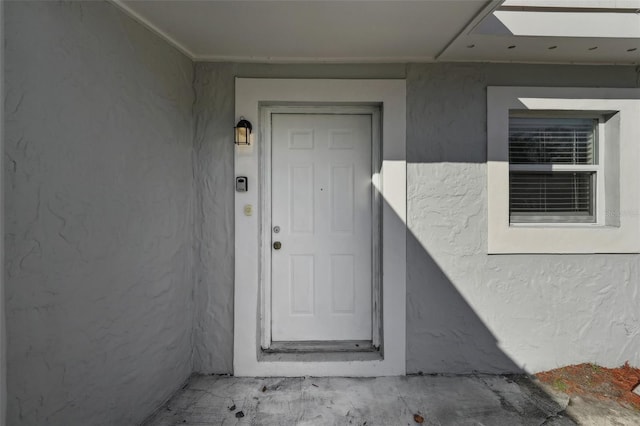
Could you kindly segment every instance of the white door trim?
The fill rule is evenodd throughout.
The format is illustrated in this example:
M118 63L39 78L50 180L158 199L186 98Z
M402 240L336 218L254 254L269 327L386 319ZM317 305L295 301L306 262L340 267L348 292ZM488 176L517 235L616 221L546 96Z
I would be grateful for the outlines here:
M262 179L260 167L261 134L255 134L252 146L237 146L235 154L235 174L248 177L248 192L235 192L235 284L234 307L234 374L238 376L376 376L405 374L406 332L406 93L405 80L333 80L291 79L247 79L237 78L236 83L236 121L242 115L252 123L255 130L261 128L260 104L287 103L365 105L380 105L382 112L382 165L380 175L373 178L382 196L382 301L382 359L338 360L319 357L311 361L275 361L261 357L261 325L265 320L260 301L265 298L260 289L261 253L263 201L259 195Z
M262 104L260 108L260 117L259 132L261 143L257 148L259 158L260 180L263 184L259 185L261 238L260 243L261 262L260 267L260 341L262 349L269 349L272 343L271 332L271 264L272 216L271 193L272 183L271 154L272 150L271 131L271 115L281 113L316 114L347 114L370 115L372 119L371 144L371 168L378 176L381 168L380 121L380 105L349 106L333 105L312 106L306 105L270 105ZM381 195L378 189L379 185L374 185L372 189L372 286L372 299L371 303L372 321L372 334L371 345L378 348L381 343L381 308L380 304L381 296L382 259L381 246Z

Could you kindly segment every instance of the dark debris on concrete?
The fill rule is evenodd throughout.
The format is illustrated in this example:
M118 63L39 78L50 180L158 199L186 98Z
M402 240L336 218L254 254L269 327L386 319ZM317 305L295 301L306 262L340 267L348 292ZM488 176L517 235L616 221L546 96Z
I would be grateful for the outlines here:
M144 426L166 426L179 424L196 425L389 425L490 425L495 426L536 425L564 426L577 424L565 411L569 400L556 395L551 396L533 380L526 376L503 376L481 375L463 376L417 375L400 377L356 378L243 378L223 376L196 376L168 402L166 406L145 422Z

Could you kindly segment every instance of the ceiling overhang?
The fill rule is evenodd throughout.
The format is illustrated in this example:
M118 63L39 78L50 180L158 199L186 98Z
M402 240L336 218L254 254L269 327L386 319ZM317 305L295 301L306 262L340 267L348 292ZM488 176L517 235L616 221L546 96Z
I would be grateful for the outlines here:
M438 59L445 61L468 61L546 63L615 64L631 65L640 63L640 0L507 0L491 13L467 27Z
M431 62L441 61L466 62L582 63L595 64L640 64L640 0L389 0L385 1L355 0L328 1L314 0L234 0L165 0L161 1L111 0L117 5L196 61L309 63L326 62L336 63Z
M255 0L251 1L213 1L167 0L161 1L111 0L133 17L162 36L193 59L199 61L284 62L431 62L480 14L491 12L490 8L499 5L502 0L450 0L324 1L302 0L276 1Z

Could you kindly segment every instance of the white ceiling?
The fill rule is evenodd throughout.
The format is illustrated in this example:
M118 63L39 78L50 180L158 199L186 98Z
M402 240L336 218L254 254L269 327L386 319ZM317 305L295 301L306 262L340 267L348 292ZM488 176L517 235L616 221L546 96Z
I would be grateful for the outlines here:
M201 1L179 0L158 1L114 0L135 17L165 36L196 60L270 61L289 62L327 61L336 62L381 61L385 62L432 61L491 0L354 1Z
M640 0L504 0L503 6L512 7L520 6L521 7L550 7L581 8L596 8L619 9L640 9Z
M640 0L506 0L500 9L502 0L391 0L381 1L359 0L288 0L284 1L262 0L161 0L111 0L129 14L155 31L195 60L208 61L297 62L412 62L457 61L579 63L606 63L639 64L640 58Z

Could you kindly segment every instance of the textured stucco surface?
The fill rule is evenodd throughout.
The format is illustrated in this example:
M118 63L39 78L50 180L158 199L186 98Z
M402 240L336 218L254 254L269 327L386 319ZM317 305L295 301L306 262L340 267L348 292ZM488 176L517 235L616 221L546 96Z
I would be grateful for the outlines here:
M408 226L410 231L408 255L408 370L429 372L510 371L517 367L537 371L571 363L592 361L605 365L618 365L628 360L637 366L640 362L640 333L638 255L487 255L486 154L486 85L635 87L638 78L633 68L505 65L415 65L408 68Z
M612 366L627 361L640 365L640 255L486 255L486 85L637 87L640 80L634 67L450 64L392 65L286 65L203 63L193 63L106 2L10 2L5 5L6 60L4 189L6 193L6 300L8 337L8 424L40 425L103 424L135 424L172 393L190 372L231 373L233 360L234 180L232 129L234 121L234 77L281 78L407 78L408 233L407 238L407 371L449 373L534 371L585 360Z
M205 229L200 234L228 244L232 241L233 195L233 150L226 148L212 151L215 144L231 146L231 134L226 130L233 121L233 77L294 78L407 78L407 180L408 184L407 287L407 371L448 373L534 371L586 360L612 366L627 361L640 365L640 297L639 256L631 255L487 255L486 156L486 85L510 85L597 87L637 87L639 79L634 67L461 64L377 65L269 65L200 63L196 65L196 148L203 143L208 154L199 159L202 171L196 172L201 202L216 208L203 210ZM226 251L224 256L215 255L218 246L201 240L200 255L195 365L198 372L232 373L232 346L233 258Z
M6 339L5 298L4 243L0 241L0 424L4 424L6 417L6 353ZM4 235L4 170L4 161L0 161L0 235ZM0 124L0 152L4 153L4 119ZM2 35L2 43L0 43L0 70L4 70L4 38ZM0 71L0 93L4 94L4 71ZM4 22L4 2L0 6L0 22ZM4 117L4 102L0 102L0 117Z
M193 63L107 2L9 2L5 4L6 63L5 72L5 99L6 285L8 340L8 425L129 425L138 423L168 397L192 373L191 338L193 320L192 237L192 143Z
M195 230L196 252L196 320L194 336L194 370L201 373L232 373L233 350L234 238L234 161L233 126L239 117L234 117L235 77L278 78L293 76L299 78L403 78L405 65L384 65L372 67L365 65L328 66L306 65L288 66L257 64L221 64L197 63L195 69L194 90L196 94L194 109L195 132L194 137L194 174L196 189Z
M195 73L194 86L197 97L194 106L194 178L196 191L195 226L196 267L195 271L196 287L196 320L194 328L194 370L218 373L232 373L233 347L233 319L234 237L233 233L234 223L234 174L233 161L234 89L233 80L228 66L222 66L209 73Z

